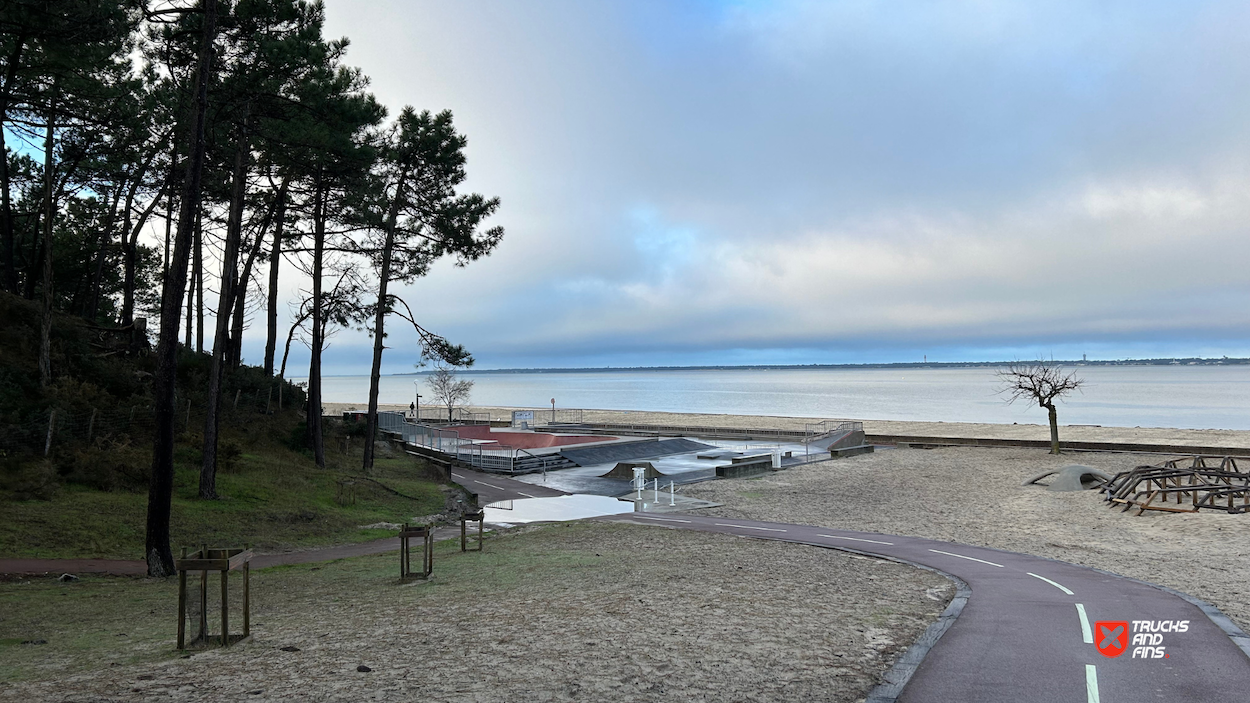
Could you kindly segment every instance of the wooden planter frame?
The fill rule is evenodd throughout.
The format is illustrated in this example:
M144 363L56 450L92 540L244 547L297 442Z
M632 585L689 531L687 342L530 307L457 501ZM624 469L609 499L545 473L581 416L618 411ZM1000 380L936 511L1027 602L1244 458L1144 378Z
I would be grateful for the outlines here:
M471 551L483 551L484 533L484 510L479 508L476 512L466 512L462 513L460 523L461 530L460 539L462 552ZM467 522L477 522L477 534L475 547L468 549L467 528Z
M433 557L433 527L428 525L418 527L404 523L399 534L400 542L400 577L401 581L414 577L425 579L432 575ZM413 572L411 568L411 559L410 540L419 537L422 541L422 564L420 572Z
M212 638L208 630L207 608L208 600L208 571L220 571L221 628L220 641L221 646L229 646L232 642L229 632L229 618L228 575L230 571L243 570L243 602L242 607L243 633L234 637L235 642L250 637L250 561L254 554L250 548L209 549L205 544L199 550L188 554L186 547L182 548L180 557L175 563L179 576L179 619L177 633L177 649L186 649L187 573L197 571L201 573L200 590L199 633L191 643L202 642L207 644Z

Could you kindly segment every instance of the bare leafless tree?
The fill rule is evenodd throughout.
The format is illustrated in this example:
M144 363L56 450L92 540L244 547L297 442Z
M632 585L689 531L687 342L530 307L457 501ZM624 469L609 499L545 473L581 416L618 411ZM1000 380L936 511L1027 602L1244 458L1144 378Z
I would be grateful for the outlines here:
M999 392L1007 396L1007 403L1013 403L1018 400L1035 403L1048 411L1052 455L1060 453L1055 402L1083 386L1084 380L1077 377L1076 371L1065 374L1061 367L1039 361L1035 363L1018 363L1010 365L1007 369L998 371L996 375L1002 383Z
M470 380L458 379L453 368L436 360L435 369L426 380L433 396L440 405L446 406L448 414L448 422L452 422L454 406L468 400L474 383Z

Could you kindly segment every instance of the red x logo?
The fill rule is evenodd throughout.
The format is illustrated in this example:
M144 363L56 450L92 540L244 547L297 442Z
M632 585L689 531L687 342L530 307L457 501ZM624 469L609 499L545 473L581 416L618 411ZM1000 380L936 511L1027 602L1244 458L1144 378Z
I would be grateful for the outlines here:
M1129 623L1125 621L1097 621L1095 625L1095 643L1099 652L1105 656L1114 658L1120 656L1127 648L1129 636Z

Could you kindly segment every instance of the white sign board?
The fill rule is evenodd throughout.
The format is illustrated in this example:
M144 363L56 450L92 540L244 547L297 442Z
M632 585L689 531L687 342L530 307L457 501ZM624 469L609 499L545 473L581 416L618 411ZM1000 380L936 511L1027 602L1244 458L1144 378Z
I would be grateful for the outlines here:
M512 422L512 426L516 427L517 426L533 425L534 419L534 411L530 410L524 411L512 411L511 416Z

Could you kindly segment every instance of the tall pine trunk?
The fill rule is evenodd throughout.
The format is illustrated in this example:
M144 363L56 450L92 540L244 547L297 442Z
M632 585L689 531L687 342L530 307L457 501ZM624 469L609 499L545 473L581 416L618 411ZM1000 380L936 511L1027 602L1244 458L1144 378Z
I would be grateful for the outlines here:
M241 363L241 340L244 328L248 286L251 279L251 273L265 241L265 235L272 224L280 204L285 198L288 182L284 179L277 192L272 206L268 211L255 237L233 292L233 307L230 337L231 343L230 347L229 368L237 368Z
M269 258L267 310L267 331L264 362L265 373L273 377L277 335L279 267L282 254L282 239L284 230L286 206L285 189L288 180L284 179L284 187L280 195L275 214L273 241Z
M388 285L390 277L396 225L400 208L403 201L407 172L401 172L386 222L379 283L379 292L375 316L373 354L370 383L362 470L366 472L372 469L374 461L374 446L378 424L377 411L382 357L384 346L384 324L386 315L389 311Z
M124 266L123 303L121 321L123 325L130 325L134 320L137 280L138 239L143 228L158 205L162 197L169 188L169 180L167 180L140 214L136 221L129 226L124 237L124 251L125 261Z
M240 126L234 164L231 202L222 263L212 356L210 364L201 469L199 483L199 498L204 499L216 499L215 483L222 385L228 360L230 309L236 281L247 171L248 137L246 110L244 120Z
M195 334L195 352L202 354L204 350L204 277L203 234L203 213L197 211L194 235L195 239L194 248L194 259L195 301L195 317L196 321Z
M41 386L47 387L51 382L50 339L53 299L53 238L55 214L54 183L54 161L53 152L54 144L56 87L54 83L46 123L44 170L45 182L44 205L44 229L42 259L42 299L39 365Z
M313 449L316 466L325 468L325 458L322 428L321 355L324 341L322 322L323 311L322 282L325 237L326 197L325 189L319 174L315 185L314 206L314 237L312 325L312 338L308 385L307 435Z
M83 318L93 321L97 318L99 301L101 294L103 277L111 238L115 228L117 212L120 206L121 188L115 186L109 213L105 220L105 224L95 236L93 249L96 248L94 271L88 301Z
M176 418L175 400L178 328L192 233L200 205L201 181L205 151L204 135L207 112L207 92L210 76L217 8L216 0L202 0L203 22L196 74L196 92L188 117L189 160L183 181L178 225L169 276L166 280L161 313L161 331L156 353L156 372L153 379L155 434L147 512L145 554L149 576L160 577L170 576L175 572L169 532L174 472L174 429Z

